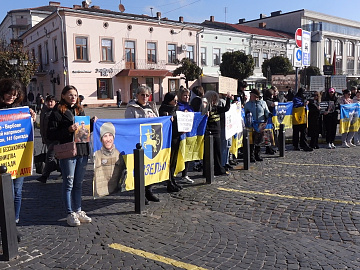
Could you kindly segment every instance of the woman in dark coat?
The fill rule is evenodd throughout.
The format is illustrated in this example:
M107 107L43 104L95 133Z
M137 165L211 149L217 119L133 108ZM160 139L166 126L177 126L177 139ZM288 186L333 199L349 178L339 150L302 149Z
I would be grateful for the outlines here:
M321 130L320 119L320 109L319 104L321 99L321 95L319 91L314 94L314 100L310 100L310 101L308 105L309 112L308 117L308 136L311 137L310 146L311 148L315 149L319 149L318 142L319 135Z
M182 187L176 183L174 174L175 172L177 162L177 158L180 142L180 135L181 135L178 131L176 113L177 109L177 102L178 98L175 93L170 92L165 95L164 100L161 105L159 109L159 116L172 116L172 138L171 145L170 166L169 179L167 182L167 188L168 192L176 192L180 191Z

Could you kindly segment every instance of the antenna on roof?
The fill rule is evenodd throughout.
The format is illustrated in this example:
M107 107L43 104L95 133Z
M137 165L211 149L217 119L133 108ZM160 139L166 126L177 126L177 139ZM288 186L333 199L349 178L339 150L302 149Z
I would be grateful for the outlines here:
M124 12L125 10L125 8L123 4L122 6L121 0L120 0L119 9L120 12Z
M153 17L153 7L150 7L151 11L151 17Z
M227 7L225 7L225 22L226 24L226 19L227 11Z
M87 0L85 1L88 6L90 6L92 2L91 0Z

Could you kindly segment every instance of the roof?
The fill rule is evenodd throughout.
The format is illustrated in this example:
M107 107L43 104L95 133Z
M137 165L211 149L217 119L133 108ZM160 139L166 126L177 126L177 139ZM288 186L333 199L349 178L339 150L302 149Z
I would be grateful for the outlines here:
M218 28L242 32L245 33L271 37L280 38L290 39L294 39L294 34L292 34L284 32L277 30L260 28L248 26L240 24L232 24L220 22L213 22L206 20L201 25Z
M139 69L124 69L117 74L116 75L117 77L120 76L139 77L137 76L156 77L160 77L173 76L173 73L167 70L157 70Z

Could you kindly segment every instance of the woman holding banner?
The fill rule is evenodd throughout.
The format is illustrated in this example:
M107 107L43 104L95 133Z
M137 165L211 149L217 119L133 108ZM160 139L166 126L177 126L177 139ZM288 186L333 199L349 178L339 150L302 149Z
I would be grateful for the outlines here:
M342 147L347 148L353 147L355 146L352 142L352 140L354 136L354 132L346 132L342 134ZM351 92L347 89L346 88L343 92L343 96L340 98L339 103L340 105L351 104L353 103L353 100L351 98Z
M145 86L140 86L137 91L136 95L136 99L129 101L125 113L125 118L146 118L157 117L159 116L157 108L155 103L149 102L150 92L149 87ZM159 198L154 195L152 191L153 185L146 185L145 188L145 204L149 204L149 201L160 202Z
M62 189L62 194L67 213L67 222L69 226L78 226L82 223L90 223L92 220L81 208L82 185L90 151L89 144L88 142L84 143L76 143L77 156L73 157L61 159L59 161L63 180ZM62 90L60 103L56 104L49 118L47 135L49 140L57 141L61 144L69 143L74 141L74 133L79 127L78 123L74 123L74 116L84 116L85 114L82 106L81 106L77 89L73 86L67 85ZM91 120L96 122L96 116Z
M11 108L20 107L22 101L24 97L24 94L22 90L22 86L20 82L16 80L8 78L9 79L0 79L0 109L4 109ZM13 180L13 193L14 197L15 219L16 223L19 223L19 218L21 206L22 194L22 188L24 180L24 177L19 177ZM36 119L36 113L30 108L30 113L34 123ZM18 240L20 243L20 234L18 234Z

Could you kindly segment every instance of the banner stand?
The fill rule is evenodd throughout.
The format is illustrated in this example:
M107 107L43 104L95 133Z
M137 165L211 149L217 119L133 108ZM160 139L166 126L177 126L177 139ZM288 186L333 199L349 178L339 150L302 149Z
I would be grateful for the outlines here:
M142 212L145 208L145 182L144 161L144 149L142 149L142 145L139 143L136 144L136 149L134 149L134 183L135 205L135 213L140 214L142 214Z
M284 157L285 153L285 140L286 142L285 133L285 126L284 124L280 124L279 131L279 141L278 139L279 145L279 151L280 157Z
M213 182L214 178L214 160L213 155L214 157L213 148L213 136L211 135L207 135L205 136L204 147L204 153L203 164L204 162L203 170L204 176L205 174L206 182L207 184L211 184Z
M250 151L249 136L249 132L247 128L244 128L243 133L243 156L244 170L249 170L250 164Z

